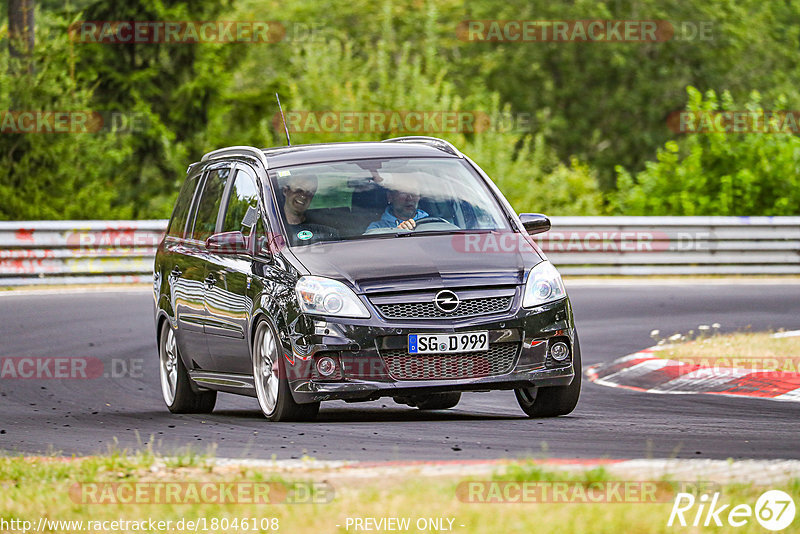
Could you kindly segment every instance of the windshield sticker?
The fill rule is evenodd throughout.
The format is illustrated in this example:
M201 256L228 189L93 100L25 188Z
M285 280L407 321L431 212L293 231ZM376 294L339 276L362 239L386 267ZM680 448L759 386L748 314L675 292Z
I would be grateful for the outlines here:
M300 240L307 240L312 238L313 237L313 233L312 232L307 230L303 230L298 233L297 236Z
M278 171L278 177L281 177L290 176L290 173L291 174L289 170L282 170Z

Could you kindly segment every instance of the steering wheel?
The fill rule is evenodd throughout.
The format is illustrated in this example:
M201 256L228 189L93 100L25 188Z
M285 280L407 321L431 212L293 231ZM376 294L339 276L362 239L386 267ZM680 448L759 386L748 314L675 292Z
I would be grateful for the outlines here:
M437 223L444 223L452 225L452 223L443 218L439 217L429 216L416 220L416 226L419 226L423 224L439 222Z

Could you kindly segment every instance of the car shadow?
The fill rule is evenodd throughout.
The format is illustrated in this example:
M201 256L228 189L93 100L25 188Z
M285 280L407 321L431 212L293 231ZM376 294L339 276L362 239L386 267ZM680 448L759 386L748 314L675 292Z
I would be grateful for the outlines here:
M514 420L529 419L523 414L515 414L481 413L453 410L439 410L425 411L413 409L371 408L343 407L321 408L318 416L313 422L292 424L356 423L385 423L414 422L469 421ZM261 419L266 420L259 411L231 409L220 409L213 412L214 416L223 416L233 419Z

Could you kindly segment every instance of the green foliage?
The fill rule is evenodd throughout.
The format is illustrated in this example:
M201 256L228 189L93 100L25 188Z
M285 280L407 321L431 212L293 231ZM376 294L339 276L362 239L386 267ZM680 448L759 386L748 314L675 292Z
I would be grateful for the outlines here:
M690 84L706 89L728 90L738 100L745 100L753 89L761 90L770 106L783 94L790 109L799 109L797 43L800 38L800 10L795 2L729 1L644 0L600 3L593 0L576 0L570 3L522 0L499 1L471 1L466 15L454 9L454 19L513 19L544 20L611 19L664 21L676 30L675 38L665 42L647 43L522 42L460 42L455 47L462 73L484 81L518 112L530 112L538 116L531 130L546 132L546 139L563 161L574 155L596 167L605 192L613 189L616 165L639 172L658 147L673 137L664 120L669 113L686 107L685 88ZM699 32L693 36L690 22L709 24L711 32L701 39ZM443 23L453 25L453 18Z
M650 0L604 3L582 0L561 4L536 0L392 0L247 0L219 2L215 0L40 0L36 18L37 45L31 74L24 66L9 63L6 28L0 22L0 110L96 110L145 116L146 128L133 134L0 134L0 219L167 217L188 164L215 147L240 144L270 147L284 143L273 93L280 91L285 109L299 111L416 111L473 112L525 120L477 131L297 132L293 143L384 139L393 135L430 134L451 140L490 174L518 211L543 211L551 215L638 214L796 214L798 207L796 168L797 139L790 135L674 135L666 126L666 116L678 109L732 109L733 101L770 109L800 109L796 50L800 35L800 10L795 2ZM67 25L79 20L178 20L279 21L287 28L286 39L278 43L87 44L68 40ZM478 42L461 40L456 31L462 20L530 20L615 19L670 21L679 38L657 43ZM710 24L709 39L681 39L686 21Z
M587 486L591 484L595 484L615 480L608 471L602 466L579 472L561 472L552 470L549 466L545 466L532 460L511 463L492 475L492 480L520 482L568 482Z
M74 45L79 58L77 68L87 76L95 79L93 101L96 106L132 114L144 114L147 128L126 140L133 154L117 170L127 181L120 193L121 198L132 207L134 216L140 218L168 216L189 162L197 160L203 154L204 134L209 115L216 106L225 84L224 75L234 68L237 56L235 47L212 43L199 45L157 42L135 45L78 42ZM80 15L80 20L97 21L200 21L217 19L225 5L214 0L194 0L190 2L163 2L159 0L144 0L120 2L112 0L95 0Z
M591 167L573 157L568 166L559 161L552 150L545 146L543 136L537 134L532 143L527 139L516 158L512 160L500 159L496 161L491 159L491 149L486 152L487 160L494 164L484 168L495 170L489 176L495 176L498 185L518 212L527 211L543 212L552 215L603 215L603 199L599 189L596 173Z
M449 140L480 165L497 183L517 210L534 210L557 214L596 214L600 212L602 200L594 171L574 158L568 166L561 163L540 134L534 138L501 119L512 115L509 105L502 106L499 94L477 85L468 93L462 95L452 80L458 77L444 58L435 53L435 37L429 24L416 43L394 41L395 20L389 9L380 14L379 23L385 37L372 43L375 53L362 58L350 41L326 37L324 42L306 43L293 49L283 64L286 88L280 88L284 109L297 111L412 112L464 112L491 119L490 127L467 131L436 131L389 131L346 129L329 133L309 128L291 136L294 144L340 141L379 140L398 135L434 135ZM257 80L270 53L267 49L254 49L249 59L241 63L242 80ZM428 21L435 20L435 10L430 6ZM281 142L281 127L277 124L276 141ZM264 98L274 98L271 93Z
M614 213L632 215L795 215L800 205L800 179L797 170L800 165L800 138L789 133L697 133L689 134L681 142L669 141L657 152L657 162L648 163L645 170L633 175L622 167L618 168L618 191L612 198ZM732 110L762 111L760 94L753 92L745 106L737 106L729 92L722 93L721 100L714 91L708 91L704 97L697 89L689 86L687 111L699 113Z
M132 154L121 137L106 133L59 134L55 133L0 133L0 219L130 218L133 212L131 204L120 202L117 185L123 177L116 171ZM86 81L73 75L69 67L73 65L64 20L43 20L37 30L38 46L32 61L33 72L29 74L25 65L12 65L6 46L0 47L0 110L29 111L85 111L94 109Z

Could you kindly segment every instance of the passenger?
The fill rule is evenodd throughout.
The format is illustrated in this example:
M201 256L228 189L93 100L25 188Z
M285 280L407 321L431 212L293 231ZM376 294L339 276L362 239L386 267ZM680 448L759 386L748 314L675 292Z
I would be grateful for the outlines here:
M335 229L328 226L308 222L307 211L318 188L318 179L312 175L297 175L289 178L282 188L284 199L283 209L287 233L292 245L305 244L321 240L327 241L338 240L339 236Z

